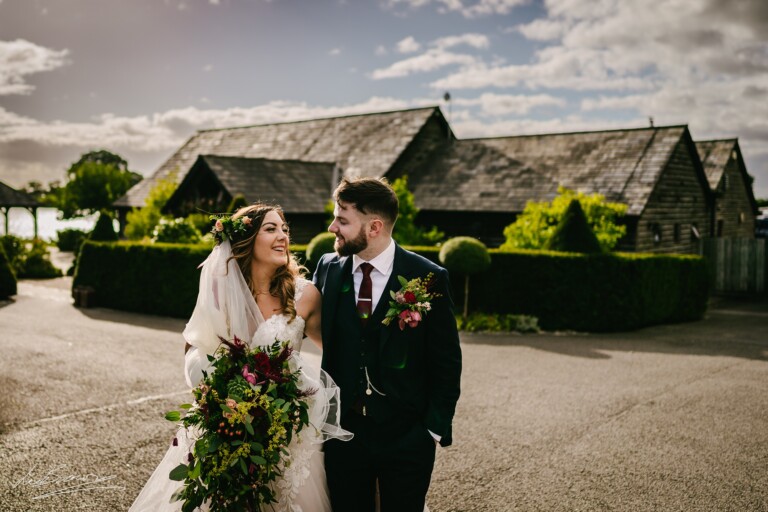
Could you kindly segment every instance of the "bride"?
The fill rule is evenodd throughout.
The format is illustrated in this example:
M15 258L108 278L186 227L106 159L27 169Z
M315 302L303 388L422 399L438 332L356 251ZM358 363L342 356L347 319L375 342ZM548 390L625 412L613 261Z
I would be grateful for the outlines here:
M293 363L301 370L300 388L317 390L309 399L310 427L303 429L288 445L288 455L282 463L282 476L273 484L277 500L266 510L297 512L331 512L321 442L330 438L348 440L353 435L339 428L338 388L324 371L307 367L300 354L301 343L305 335L322 348L320 324L321 296L312 283L299 275L300 267L290 253L288 229L282 210L277 207L257 204L239 210L230 218L217 221L214 229L217 245L203 264L196 307L183 333L186 342L185 371L187 384L192 387L198 384L209 365L207 356L216 350L220 338L250 340L250 346L269 346L277 339L291 342ZM195 440L194 434L181 428L175 440L133 504L130 511L179 511L183 502L170 500L182 483L169 479L169 472L181 462L185 462Z

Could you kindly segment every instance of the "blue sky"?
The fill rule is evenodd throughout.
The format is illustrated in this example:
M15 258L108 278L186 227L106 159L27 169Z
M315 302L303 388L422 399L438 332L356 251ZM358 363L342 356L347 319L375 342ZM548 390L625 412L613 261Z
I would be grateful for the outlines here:
M103 147L124 155L132 169L148 175L197 129L252 124L441 104L459 138L647 126L650 115L657 125L688 124L696 140L739 137L758 197L768 197L768 1L749 0L285 0L0 0L0 179L16 187L32 180L58 179L82 152ZM447 90L452 96L450 110L442 98Z

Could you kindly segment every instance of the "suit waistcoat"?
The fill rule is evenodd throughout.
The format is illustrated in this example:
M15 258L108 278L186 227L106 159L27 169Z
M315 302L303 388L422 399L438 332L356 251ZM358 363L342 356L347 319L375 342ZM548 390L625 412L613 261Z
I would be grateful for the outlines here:
M337 352L336 359L339 363L334 369L332 375L341 389L342 410L347 410L360 399L366 408L366 414L377 420L384 420L393 414L393 407L387 398L372 390L370 395L366 394L367 384L365 369L367 369L373 385L381 391L383 386L377 380L379 372L378 367L379 337L380 321L372 316L363 328L357 311L351 287L347 292L342 291L333 321L332 335ZM387 300L383 297L379 300Z

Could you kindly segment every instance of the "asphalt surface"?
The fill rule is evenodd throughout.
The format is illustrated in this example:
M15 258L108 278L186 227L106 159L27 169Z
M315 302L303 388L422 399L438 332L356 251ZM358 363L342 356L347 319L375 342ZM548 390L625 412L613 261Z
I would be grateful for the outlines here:
M713 305L704 321L655 327L623 334L461 335L464 358L462 393L454 425L454 447L439 450L428 503L432 511L768 511L768 302L720 301ZM185 321L99 309L75 309L68 295L69 278L42 282L22 281L16 301L0 305L0 511L97 510L126 510L164 453L175 429L162 415L187 398L183 375L183 342L180 335Z

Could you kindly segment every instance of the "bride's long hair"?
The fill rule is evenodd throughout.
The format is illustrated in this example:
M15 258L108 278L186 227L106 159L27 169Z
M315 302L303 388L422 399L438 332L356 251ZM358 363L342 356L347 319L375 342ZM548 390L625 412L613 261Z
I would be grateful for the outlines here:
M241 271L255 299L256 292L251 274L251 262L254 256L254 241L260 230L265 216L271 211L276 211L284 223L286 222L284 213L280 207L259 203L236 210L232 218L235 219L247 216L251 219L251 227L243 237L239 237L231 239L232 255ZM282 312L289 315L289 322L294 320L297 315L295 305L295 284L298 277L302 276L306 269L297 262L289 247L286 247L286 264L277 269L271 279L269 291L271 295L279 298L281 304Z

